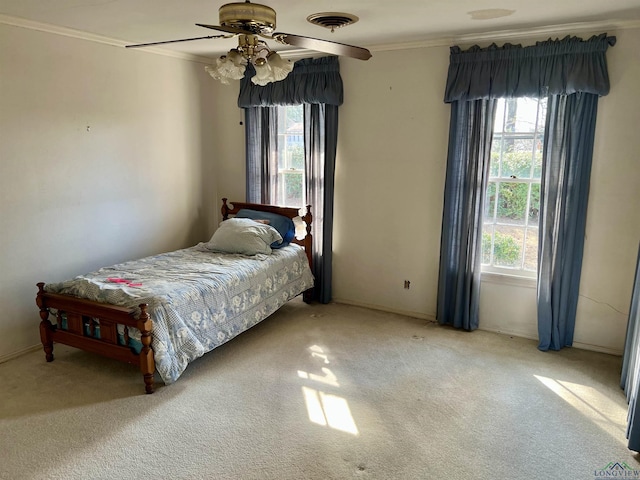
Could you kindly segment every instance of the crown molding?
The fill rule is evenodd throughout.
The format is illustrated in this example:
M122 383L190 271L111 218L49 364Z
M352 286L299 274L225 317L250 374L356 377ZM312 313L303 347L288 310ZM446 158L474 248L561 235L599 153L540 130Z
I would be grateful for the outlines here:
M436 37L419 41L401 43L373 45L368 47L371 51L387 51L434 47L447 47L458 44L465 44L526 39L533 37L545 37L556 34L578 33L607 30L619 30L635 28L640 28L640 20L608 20L610 21L587 22L571 23L519 29L500 30L487 32Z
M367 47L372 51L376 52L435 47L447 47L458 44L466 44L501 41L518 40L534 37L543 37L556 34L576 33L607 30L618 30L634 28L640 28L640 20L611 20L607 21L570 23L519 29L500 30L487 32L435 37L418 41L372 45ZM128 43L123 41L82 31L0 14L0 23L17 27L40 31L124 48ZM145 47L144 52L160 55L206 64L212 63L212 58L178 52L156 47ZM301 58L310 54L319 53L310 50L296 49L278 51L283 57L296 58Z
M123 48L130 43L123 41L82 31L45 23L38 22L16 17L0 14L0 24L4 24L17 27L58 35L85 40L97 43ZM166 56L205 64L209 64L213 61L209 58L191 54L182 53L155 47L146 47L143 52Z

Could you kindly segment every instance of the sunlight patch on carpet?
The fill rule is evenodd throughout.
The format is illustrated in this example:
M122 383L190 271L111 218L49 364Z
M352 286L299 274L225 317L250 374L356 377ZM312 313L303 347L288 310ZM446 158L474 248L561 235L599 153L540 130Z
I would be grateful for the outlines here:
M355 435L359 434L349 407L347 400L336 395L330 394L307 387L301 387L309 415L309 420L314 423Z
M337 381L337 377L332 373L330 369L322 367L324 368L321 368L323 375L309 373L302 371L298 371L298 376L301 378L319 382L332 386L339 387L339 383Z
M324 392L312 387L303 386L302 391L308 413L309 420L314 424L325 426L354 435L360 435L346 399L336 394ZM323 348L317 345L313 345L308 348L313 361L319 363L318 368L319 373L314 373L298 370L298 377L307 381L320 383L327 387L340 387L337 377L326 365L330 364L329 359Z
M626 427L626 420L627 414L626 409L617 404L611 399L601 393L593 387L537 375L533 375L536 379L591 421L616 439L621 443L626 445L625 437Z

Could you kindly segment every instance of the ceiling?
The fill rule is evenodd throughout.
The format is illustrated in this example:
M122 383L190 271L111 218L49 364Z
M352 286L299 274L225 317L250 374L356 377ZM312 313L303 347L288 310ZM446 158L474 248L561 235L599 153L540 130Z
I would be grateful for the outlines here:
M552 32L552 26L589 23L601 28L624 25L629 23L640 24L640 0L338 0L265 0L257 3L264 3L277 11L277 31L313 37L370 48L374 51L378 48L446 39L479 38L485 33L537 29ZM0 23L15 23L14 20L22 20L75 30L125 43L142 43L214 35L218 32L195 26L195 23L218 24L218 8L226 1L222 0L0 0ZM209 39L167 45L162 47L174 51L206 57L216 57L236 45L236 39ZM319 12L341 12L356 15L361 20L334 32L306 21L307 16ZM510 14L493 19L498 14Z

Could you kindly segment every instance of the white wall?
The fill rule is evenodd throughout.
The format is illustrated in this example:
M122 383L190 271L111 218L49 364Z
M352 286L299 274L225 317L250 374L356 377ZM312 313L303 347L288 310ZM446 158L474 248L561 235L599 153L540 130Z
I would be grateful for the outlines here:
M443 102L444 82L448 66L448 47L378 52L367 62L341 58L341 71L345 88L345 101L339 112L339 140L336 173L333 295L336 300L414 314L431 314L436 308L437 276L443 199L442 195L447 149L449 109ZM405 278L411 282L409 291L403 288Z
M449 59L448 46L375 52L368 62L340 58L341 72L345 89L345 101L339 112L339 138L336 174L333 283L333 300L404 313L427 319L435 318L441 220L449 122L449 107L442 102ZM640 29L629 29L608 33L618 36L618 43L607 52L612 93L600 99L590 196L583 271L575 337L575 346L617 353L622 352L640 230L640 170L638 166L640 110ZM480 328L537 338L535 287L520 283L513 284L494 278L482 282ZM244 160L235 148L227 146L218 156L225 183L235 196L244 194ZM243 149L244 138L236 122L230 121L215 132L218 144L224 139ZM226 98L223 113L228 116L237 111L234 98ZM403 289L404 279L412 281L410 290ZM218 183L221 194L225 189Z
M0 361L39 343L38 327L39 317L35 303L36 281L57 281L116 262L191 245L208 238L213 233L208 223L219 207L215 187L215 146L211 132L214 106L212 81L199 63L7 25L0 25Z
M244 112L237 105L239 82L233 82L229 85L224 85L216 81L217 87L215 91L216 105L216 115L213 126L213 134L215 139L217 164L216 181L216 186L219 196L227 198L231 201L245 201L246 188L245 175L246 168L245 149L245 139ZM221 221L220 213L217 218L217 222Z

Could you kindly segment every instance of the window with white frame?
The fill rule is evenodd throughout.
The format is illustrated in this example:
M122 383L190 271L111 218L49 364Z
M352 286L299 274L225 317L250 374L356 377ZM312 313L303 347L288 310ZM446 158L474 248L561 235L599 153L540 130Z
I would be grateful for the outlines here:
M305 181L304 138L303 105L277 107L278 115L278 180L277 197L276 201L278 205L290 207L302 207L305 203Z
M538 236L542 158L546 112L546 99L521 97L499 99L495 118L490 165L490 173L486 193L482 241L482 259L483 271L535 277L537 268Z

